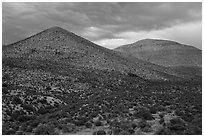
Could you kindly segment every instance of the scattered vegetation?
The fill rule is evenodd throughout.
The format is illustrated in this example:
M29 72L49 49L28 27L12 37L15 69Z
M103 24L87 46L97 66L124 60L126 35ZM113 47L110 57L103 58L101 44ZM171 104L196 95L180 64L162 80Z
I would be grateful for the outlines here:
M3 66L3 75L8 75L3 80L2 90L3 94L2 98L3 134L9 135L35 134L47 135L64 134L76 134L84 129L95 129L89 134L103 135L107 134L116 135L149 134L160 134L168 135L173 134L180 135L195 135L202 134L202 108L201 83L195 82L150 82L144 81L140 78L122 74L111 71L90 70L78 71L76 69L65 72L56 72L56 68L49 71L50 72L37 69L24 69L8 67ZM156 130L152 128L151 122L155 124L159 124L160 129ZM160 120L156 122L156 117Z

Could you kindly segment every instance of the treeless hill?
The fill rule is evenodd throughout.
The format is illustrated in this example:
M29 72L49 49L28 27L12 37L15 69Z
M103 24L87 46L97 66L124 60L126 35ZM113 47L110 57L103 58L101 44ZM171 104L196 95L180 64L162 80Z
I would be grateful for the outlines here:
M128 57L129 56L135 57L139 59L153 63L159 65L168 67L185 66L194 66L201 67L202 65L202 51L194 47L178 43L178 42L171 41L165 40L149 39L145 39L134 43L126 45L121 46L113 50L123 53L123 57L124 56Z
M165 80L174 79L175 77L171 75L163 73L138 65L134 62L128 60L120 56L115 52L95 44L81 37L76 35L73 33L59 27L53 27L48 29L30 37L15 43L3 47L3 64L8 65L15 65L13 66L28 68L37 67L42 69L55 68L57 72L66 72L70 67L74 67L76 69L96 69L112 71L113 70L118 71L122 73L133 73L138 76L146 79L161 80Z

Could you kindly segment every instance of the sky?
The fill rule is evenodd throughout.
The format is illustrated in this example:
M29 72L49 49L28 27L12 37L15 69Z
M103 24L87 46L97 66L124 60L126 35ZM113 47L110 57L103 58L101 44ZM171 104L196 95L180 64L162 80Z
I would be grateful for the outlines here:
M188 2L184 3L148 2L143 3L139 2L128 3L124 2L113 2L101 3L88 2L84 3L80 2L74 3L69 2L53 3L44 3L40 2L34 3L29 2L25 3L21 2L3 2L2 7L2 43L5 45L18 41L44 30L53 26L58 26L83 37L95 43L110 49L112 49L122 45L133 43L139 40L148 38L172 40L185 44L194 46L202 50L202 2L193 3Z

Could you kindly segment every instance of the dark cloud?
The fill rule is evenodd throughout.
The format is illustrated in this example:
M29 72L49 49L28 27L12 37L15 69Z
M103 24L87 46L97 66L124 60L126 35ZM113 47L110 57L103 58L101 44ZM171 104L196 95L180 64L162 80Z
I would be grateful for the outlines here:
M121 45L122 45L124 41L128 42L128 38L123 35L129 33L128 35L130 40L129 34L135 34L139 32L151 33L152 32L165 30L169 28L179 28L174 26L176 26L201 22L202 14L202 3L161 3L157 2L153 3L142 2L138 3L119 2L109 3L95 3L91 2L81 3L64 3L66 2L58 3L10 3L12 2L7 3L4 2L2 5L3 41L4 44L8 44L22 39L37 32L45 29L52 26L60 26L75 33L84 37L94 42L104 43L102 45L106 46L107 40L114 41L119 41L115 43ZM202 37L195 45L198 47L201 46ZM180 38L184 41L190 34L185 34L184 32L185 37ZM138 40L138 36L133 39L132 37L130 42ZM172 36L168 35L165 32L165 37L172 38ZM192 36L192 41L199 39ZM188 42L189 44L189 39L185 41ZM186 26L185 29L189 29ZM173 36L176 37L176 34Z

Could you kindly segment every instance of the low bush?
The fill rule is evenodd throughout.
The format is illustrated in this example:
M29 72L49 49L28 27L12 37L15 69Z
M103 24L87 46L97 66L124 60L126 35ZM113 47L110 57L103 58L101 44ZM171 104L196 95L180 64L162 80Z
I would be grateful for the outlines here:
M32 132L33 130L34 129L30 126L27 126L26 130L24 131L28 132Z
M184 113L178 109L174 112L176 114L174 115L180 116L184 115Z
M17 119L18 121L23 122L24 122L35 119L35 116L29 115L20 115Z
M131 126L134 130L137 126L137 124L133 123L132 122Z
M85 119L77 119L72 122L77 126L84 126L86 124L87 120Z
M177 133L185 130L186 128L185 123L179 118L174 118L170 120L170 125L168 127L170 130Z
M157 109L155 107L151 107L149 110L150 113L152 114L156 114L157 113Z
M2 87L8 87L8 84L6 83L2 83Z
M86 122L85 124L86 128L91 128L92 127L92 123L90 122Z
M92 134L95 135L106 135L106 132L103 130L99 130L97 131L96 131Z
M171 132L168 128L164 127L165 128L162 128L155 132L155 135L172 135L172 130Z
M40 121L36 119L37 120L34 120L29 124L33 127L37 127L39 125Z
M29 104L23 104L23 108L28 111L32 111L30 112L35 111L35 107L34 109L33 105Z
M14 96L13 99L13 103L16 104L21 104L22 103L21 99L17 96Z
M128 131L131 135L135 133L134 129L128 129Z
M71 124L65 124L61 125L62 127L63 134L64 133L69 133L75 130L76 126L75 128L75 125Z
M23 135L23 131L16 131L16 135Z
M119 127L123 130L127 130L131 128L131 123L129 123L126 121L122 121L121 123L120 121L120 126Z
M101 121L95 121L94 125L97 126L102 126L103 125Z
M50 125L46 125L44 124L39 126L38 126L35 131L35 135L57 135L57 132L56 134L54 126Z
M119 133L121 135L129 135L131 134L127 131L124 130Z
M184 132L185 135L202 135L202 128L200 128L196 126L191 125L189 126L188 126L186 130Z
M147 120L153 120L154 118L150 112L148 110L144 109L140 109L133 114L135 118L141 118Z
M139 77L135 74L130 72L129 71L128 76L133 77Z
M174 118L170 120L170 123L174 125L177 124L183 124L183 121L179 118Z
M13 135L17 132L13 129L12 128L8 129L5 133L5 135Z
M164 124L165 120L164 122L164 118L161 118L159 121L160 124Z
M19 118L18 117L24 114L23 111L18 111L16 110L12 112L11 115L11 119L15 120Z
M115 135L119 135L122 130L119 128L113 128L112 130L112 134Z
M147 121L146 120L142 120L138 123L138 127L141 128L141 129L146 127L147 123Z

